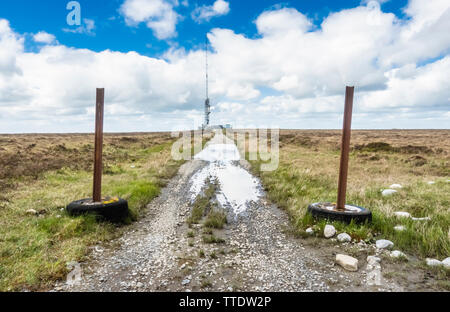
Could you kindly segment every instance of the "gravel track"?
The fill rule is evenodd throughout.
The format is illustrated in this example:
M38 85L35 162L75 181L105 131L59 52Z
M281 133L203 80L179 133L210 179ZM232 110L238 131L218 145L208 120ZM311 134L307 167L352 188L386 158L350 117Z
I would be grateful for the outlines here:
M229 221L225 229L216 232L216 236L225 239L225 244L205 244L202 240L201 225L194 225L195 237L188 238L189 229L186 223L191 207L191 177L209 163L202 160L193 160L183 164L178 173L162 191L161 195L148 205L145 216L130 227L122 237L102 246L94 246L89 256L89 260L81 264L82 277L71 285L61 281L55 285L54 291L99 292L124 291L276 291L378 291L403 290L398 285L384 282L382 286L368 286L364 260L359 272L348 272L334 265L334 255L336 248L322 246L318 248L288 234L289 222L286 213L266 201L264 195L256 202L251 202L244 213L235 216L232 209L227 209ZM246 162L240 161L233 164L245 168Z

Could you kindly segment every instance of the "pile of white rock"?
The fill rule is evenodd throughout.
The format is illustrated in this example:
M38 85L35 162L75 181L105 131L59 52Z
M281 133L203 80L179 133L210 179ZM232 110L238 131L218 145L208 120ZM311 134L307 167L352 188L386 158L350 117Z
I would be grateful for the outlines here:
M443 266L446 268L450 269L450 257L448 257L442 261L436 260L438 259L428 258L426 260L426 264L429 266L434 267Z
M323 234L325 238L330 238L334 237L337 233L337 232L334 226L332 225L327 224L324 229L324 233ZM338 241L343 243L346 242L351 242L352 240L351 236L345 232L338 235L337 234L337 239ZM308 232L309 228L307 231Z
M395 189L401 189L402 187L402 185L398 184L392 184L389 189L386 189L382 191L382 196L390 196L397 193L398 191Z

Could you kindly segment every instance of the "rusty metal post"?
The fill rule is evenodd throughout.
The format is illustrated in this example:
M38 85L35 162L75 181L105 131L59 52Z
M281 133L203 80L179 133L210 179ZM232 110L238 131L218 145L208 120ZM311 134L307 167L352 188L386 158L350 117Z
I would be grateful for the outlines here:
M105 89L97 88L96 99L96 113L95 136L95 148L94 171L93 194L93 202L101 202L102 172L103 167L102 162L103 138L103 130L104 108L104 95Z
M340 168L338 189L337 210L345 210L346 200L347 181L348 171L349 154L350 148L351 128L353 105L354 91L354 87L346 87L345 109L344 114L343 136L342 137L341 153Z

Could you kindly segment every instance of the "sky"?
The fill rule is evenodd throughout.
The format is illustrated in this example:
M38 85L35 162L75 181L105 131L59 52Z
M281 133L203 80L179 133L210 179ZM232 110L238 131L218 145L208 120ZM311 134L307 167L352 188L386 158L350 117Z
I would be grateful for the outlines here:
M243 1L235 0L16 0L0 2L0 133L39 133L92 132L94 128L95 88L105 88L105 132L170 131L196 128L202 124L205 96L205 49L208 49L210 84L209 88L212 107L211 122L215 124L231 124L236 128L337 129L342 127L345 86L355 86L353 129L450 129L450 2L446 0L362 0L357 1L309 0L286 1L260 0Z

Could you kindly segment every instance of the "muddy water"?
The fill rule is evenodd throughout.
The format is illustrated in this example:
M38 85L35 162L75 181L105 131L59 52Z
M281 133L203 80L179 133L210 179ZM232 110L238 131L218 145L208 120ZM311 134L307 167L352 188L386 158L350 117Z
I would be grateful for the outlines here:
M193 200L198 195L208 179L217 179L220 185L220 190L217 195L217 199L223 208L231 208L235 215L243 213L251 202L257 202L262 196L260 183L258 179L253 176L239 165L240 155L234 142L218 131L215 136L207 145L203 151L196 155L195 159L209 162L206 166L195 174L191 179L192 185L190 191Z

